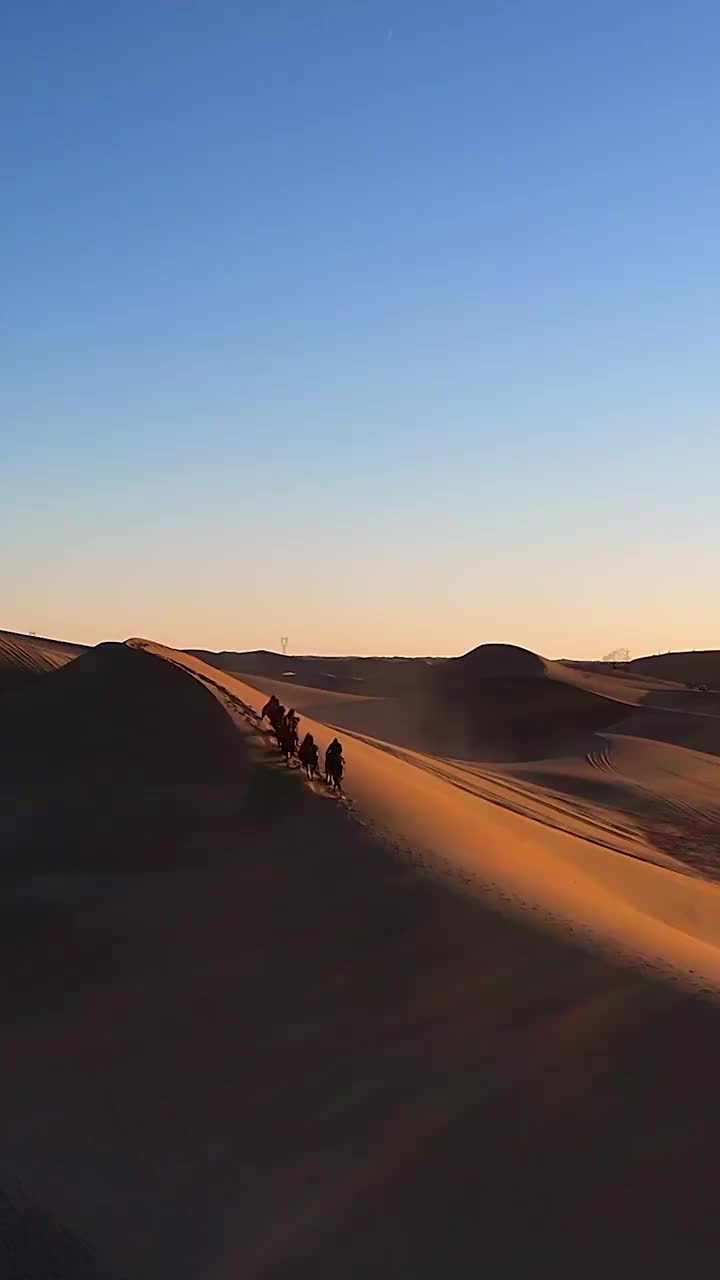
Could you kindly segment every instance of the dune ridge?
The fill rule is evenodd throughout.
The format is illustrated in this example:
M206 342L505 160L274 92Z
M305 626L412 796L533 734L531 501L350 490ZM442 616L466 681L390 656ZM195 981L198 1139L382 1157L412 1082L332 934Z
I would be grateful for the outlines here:
M683 652L672 652L636 658L629 665L630 671L673 681L682 684L707 685L716 690L720 690L720 650L694 650Z
M57 669L72 660L84 651L83 647L40 637L28 636L0 630L0 694L25 683L30 679Z
M657 712L720 715L720 699L689 692L684 685L641 672L552 661L514 645L486 643L457 658L425 660L353 659L298 659L269 654L203 655L215 666L268 692L274 692L311 714L323 701L310 690L344 697L336 709L337 723L345 728L425 753L479 760L505 762L584 753L593 734L623 724L636 710L654 711L646 720L648 737L662 738L665 731L676 743L713 753L716 728L706 723L701 741L697 740L698 722L676 719L667 724ZM630 734L642 736L644 725L628 721Z
M0 768L7 778L38 770L65 772L69 770L92 769L97 760L104 769L112 759L117 770L148 773L153 776L187 770L195 775L200 769L234 768L238 744L232 726L216 704L207 700L200 685L176 664L160 661L148 653L121 643L107 642L57 667L45 680L25 686L3 697L0 719Z

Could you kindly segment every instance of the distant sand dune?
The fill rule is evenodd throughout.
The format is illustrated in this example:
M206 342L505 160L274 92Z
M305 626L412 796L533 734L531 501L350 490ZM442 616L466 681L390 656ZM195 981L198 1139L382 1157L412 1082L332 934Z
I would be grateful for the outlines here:
M83 652L82 646L76 646L38 637L26 636L0 630L0 694L27 682L28 678L54 670L64 665Z
M705 685L720 690L720 650L692 651L661 654L634 659L630 664L630 670L684 684Z
M315 660L304 660L295 679L267 673L276 655L266 655L265 673L248 673L247 682L267 693L277 692L281 699L311 717L323 718L326 697L333 698L333 722L349 730L427 753L487 761L506 762L584 753L591 735L627 721L630 734L663 739L706 752L714 752L720 718L720 700L689 693L683 686L641 673L580 668L551 661L513 645L486 644L457 659L419 663L403 676L404 686L390 695L377 694L379 686L369 678L351 689L312 684ZM702 724L692 717L699 713L719 716L714 724ZM636 710L647 718L641 721L630 719ZM685 722L676 714L683 710L690 716ZM658 714L662 709L672 713L671 719ZM274 663L279 672L285 659Z
M588 736L628 713L628 708L569 682L556 680L542 672L540 676L514 675L478 676L472 666L438 665L420 690L392 698L354 696L330 692L262 676L246 676L248 683L267 693L275 692L285 704L317 719L332 717L332 722L349 730L427 753L496 761L539 758L582 747Z
M277 680L285 678L286 673L291 672L301 685L330 691L371 696L392 696L414 689L423 681L428 667L443 659L418 659L371 657L326 658L308 655L298 656L287 656L262 650L243 653L228 652L214 653L203 650L189 649L188 654L237 676L248 675Z
M490 643L481 645L458 658L448 660L448 666L455 669L462 668L464 672L471 673L476 678L534 677L541 677L547 675L548 665L545 659L527 649L507 644L496 644Z

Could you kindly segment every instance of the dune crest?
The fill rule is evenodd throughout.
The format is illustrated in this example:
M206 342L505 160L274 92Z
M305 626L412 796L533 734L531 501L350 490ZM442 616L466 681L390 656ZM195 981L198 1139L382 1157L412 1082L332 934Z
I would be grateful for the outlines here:
M112 760L119 771L137 771L150 777L175 776L223 767L232 770L237 759L237 740L227 716L201 686L177 665L125 644L109 642L87 651L57 669L44 680L21 688L4 697L0 722L0 766L6 776L23 775L27 770L68 771L94 767L96 762L105 769Z
M448 660L455 666L459 666L472 671L476 676L491 677L534 676L541 677L547 675L547 664L545 660L533 652L518 646L496 643L485 643L457 658Z
M629 665L630 671L637 672L682 684L699 685L706 685L716 690L720 690L720 650L683 651L636 658Z
M29 679L60 668L83 652L83 646L73 645L40 637L23 635L0 630L0 694L27 683Z

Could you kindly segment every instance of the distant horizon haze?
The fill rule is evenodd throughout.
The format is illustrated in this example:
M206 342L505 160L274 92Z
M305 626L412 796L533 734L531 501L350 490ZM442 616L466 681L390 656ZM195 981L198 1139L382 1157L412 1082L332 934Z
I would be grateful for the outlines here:
M49 640L89 647L104 643L122 643L135 638L151 639L159 643L185 652L202 651L210 653L248 653L265 651L284 657L279 636L275 644L225 644L175 643L157 636L151 636L141 629L127 634L110 634L91 639L75 634L2 625L0 631L43 640ZM455 653L434 651L412 653L394 652L360 652L349 649L343 652L316 648L293 648L291 636L286 658L361 658L436 659L460 657L483 645L499 645L522 648L552 661L599 662L610 659L611 650L596 655L564 652L545 652L530 645L519 645L513 640L482 639ZM629 661L638 658L669 653L719 651L720 645L709 644L670 649L648 649L629 653Z

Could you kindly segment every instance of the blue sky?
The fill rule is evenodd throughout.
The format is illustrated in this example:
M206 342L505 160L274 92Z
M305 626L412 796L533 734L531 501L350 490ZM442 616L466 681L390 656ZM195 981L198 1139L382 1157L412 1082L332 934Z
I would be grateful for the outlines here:
M457 653L487 639L521 643L550 655L596 656L622 643L635 652L720 645L716 579L720 437L718 429L720 9L705 0L531 0L517 1L336 0L45 2L7 0L0 13L0 280L0 417L3 440L0 504L2 626L92 641L140 633L183 646L276 647L282 631L297 651Z

